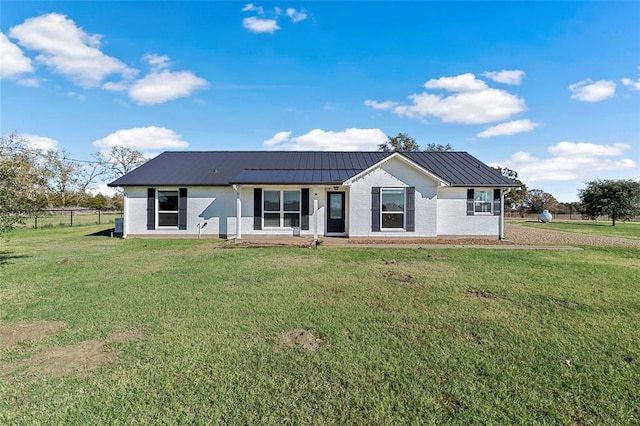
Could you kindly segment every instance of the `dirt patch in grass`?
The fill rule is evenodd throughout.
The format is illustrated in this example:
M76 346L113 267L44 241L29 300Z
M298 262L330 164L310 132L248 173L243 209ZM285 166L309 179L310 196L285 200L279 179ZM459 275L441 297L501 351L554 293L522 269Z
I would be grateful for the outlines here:
M289 331L288 331L281 336L282 343L286 346L291 347L299 347L308 351L316 351L325 342L308 330L302 329L294 329Z
M63 329L66 325L64 322L56 321L49 321L47 322L25 322L13 324L0 324L0 350L3 350L13 345L21 342L36 341L48 336L56 333Z
M467 288L467 293L472 296L482 298L496 298L496 295L489 291L480 289L473 288L469 288L468 290Z
M76 261L72 259L66 258L64 258L57 262L59 264L72 264L76 263Z
M388 271L383 273L384 277L391 279L403 285L413 287L417 287L420 285L416 281L415 277L409 274L401 272L393 271Z
M28 374L36 376L47 375L56 376L60 377L75 372L79 372L86 377L89 372L102 364L112 360L115 356L114 352L110 352L105 349L105 343L100 341L87 341L76 344L63 346L46 347L19 367L27 367Z
M556 304L561 307L569 309L577 309L579 306L579 304L574 302L563 301L560 301L556 302Z

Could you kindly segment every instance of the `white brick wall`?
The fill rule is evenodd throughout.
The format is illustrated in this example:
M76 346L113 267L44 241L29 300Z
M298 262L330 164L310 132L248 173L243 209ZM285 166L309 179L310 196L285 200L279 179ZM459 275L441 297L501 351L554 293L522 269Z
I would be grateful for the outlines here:
M437 182L399 158L393 158L366 174L352 184L348 196L350 208L348 212L349 220L349 235L353 237L435 237L437 228L436 223L437 202L436 195ZM396 231L376 232L371 232L371 187L410 187L415 187L415 232Z
M491 214L484 214L471 216L467 216L466 211L466 206L467 188L449 187L440 187L438 190L438 204L437 213L438 221L437 232L439 236L469 236L498 237L499 231L500 216L495 216Z
M147 188L129 187L124 189L125 199L125 207L124 211L125 223L125 235L198 235L198 223L201 227L201 236L214 236L230 234L235 234L236 208L236 193L231 187L187 187L187 230L165 229L147 230ZM156 188L159 189L170 189L177 190L177 188Z

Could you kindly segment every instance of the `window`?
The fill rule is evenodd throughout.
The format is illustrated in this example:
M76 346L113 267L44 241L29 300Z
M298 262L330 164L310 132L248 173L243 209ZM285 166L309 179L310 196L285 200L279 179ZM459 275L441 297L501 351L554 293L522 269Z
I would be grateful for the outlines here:
M381 189L381 229L403 229L405 222L405 189Z
M179 197L178 191L158 191L158 226L165 227L178 227Z
M474 205L474 213L485 213L492 214L492 190L475 190L474 193L473 203Z
M265 190L263 197L263 217L264 227L300 227L300 208L301 204L300 199L300 191L283 191Z

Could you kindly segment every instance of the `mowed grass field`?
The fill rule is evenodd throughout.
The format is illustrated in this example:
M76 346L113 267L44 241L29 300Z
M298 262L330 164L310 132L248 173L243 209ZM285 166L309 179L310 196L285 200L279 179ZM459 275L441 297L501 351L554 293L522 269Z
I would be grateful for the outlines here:
M53 331L40 339L0 345L0 424L283 424L493 424L498 423L639 424L640 411L640 250L587 248L577 251L473 249L279 248L224 249L213 240L119 240L99 235L105 226L16 231L0 244L0 327L47 325ZM314 337L309 348L293 344L282 337L293 329ZM76 370L63 368L76 362Z
M526 226L559 231L606 236L626 238L640 240L640 223L636 222L625 222L617 221L616 226L612 226L610 221L554 221L547 223L541 223L531 220L526 221L519 219L510 219L511 222L522 224Z

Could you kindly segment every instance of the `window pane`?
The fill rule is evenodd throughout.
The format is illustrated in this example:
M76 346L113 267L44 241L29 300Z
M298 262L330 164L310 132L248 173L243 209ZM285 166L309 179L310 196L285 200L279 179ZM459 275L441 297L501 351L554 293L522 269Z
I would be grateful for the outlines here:
M492 205L489 201L489 203L485 202L476 202L474 205L474 212L479 213L491 213L492 211Z
M299 213L285 213L284 216L284 227L299 227L300 225L300 217Z
M159 213L158 216L158 225L161 226L173 226L177 227L178 225L178 214L176 213Z
M382 213L382 228L398 228L402 229L404 226L404 214L390 213Z
M264 191L264 211L280 211L280 191Z
M278 213L265 213L264 216L264 226L267 227L280 227L280 214Z
M158 191L158 207L159 211L178 211L178 191Z
M474 201L478 201L487 202L491 201L491 192L489 191L477 191L477 189L474 193Z
M342 205L343 201L343 194L330 194L330 208L329 219L342 219L343 217Z
M284 207L284 211L300 211L300 191L283 191Z
M404 189L390 190L384 190L384 188L381 192L382 204L382 211L391 211L404 212Z

